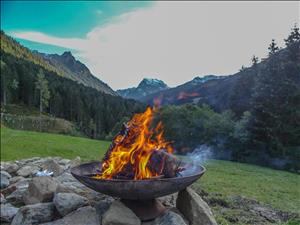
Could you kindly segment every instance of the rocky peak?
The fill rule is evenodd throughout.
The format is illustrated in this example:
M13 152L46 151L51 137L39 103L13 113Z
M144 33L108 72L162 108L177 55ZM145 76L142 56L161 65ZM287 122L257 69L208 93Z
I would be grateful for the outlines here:
M138 88L143 88L148 86L157 87L166 88L168 87L162 80L150 78L145 78L139 83Z
M61 56L65 58L74 58L75 59L71 52L72 51L65 51Z

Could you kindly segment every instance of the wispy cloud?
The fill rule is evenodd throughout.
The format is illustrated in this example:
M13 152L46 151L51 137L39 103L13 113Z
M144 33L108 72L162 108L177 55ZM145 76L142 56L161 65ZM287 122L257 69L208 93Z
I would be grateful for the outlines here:
M36 42L46 44L62 47L83 51L85 50L86 41L85 39L71 38L61 38L52 36L39 32L32 31L24 32L20 32L14 31L16 32L9 32L9 35L11 35L17 38Z
M60 38L37 32L12 32L13 36L27 40L64 47L76 50L77 54L91 69L93 73L115 88L123 88L135 85L144 77L156 77L164 80L170 85L177 85L190 79L197 75L214 74L230 74L235 72L244 64L248 64L253 53L264 58L269 43L272 38L280 40L286 37L293 23L297 22L299 15L297 9L299 2L196 2L158 2L152 7L141 9L124 14L114 19L104 26L94 28L83 39L75 38Z

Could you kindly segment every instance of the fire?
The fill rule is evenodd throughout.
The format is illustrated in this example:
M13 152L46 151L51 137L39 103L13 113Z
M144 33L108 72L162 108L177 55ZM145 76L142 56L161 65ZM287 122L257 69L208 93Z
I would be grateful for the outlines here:
M163 127L160 121L156 127L152 127L152 122L157 108L148 107L145 112L134 115L130 121L124 125L124 129L115 137L103 161L101 174L96 175L96 178L103 179L112 179L123 175L127 176L127 173L133 173L129 175L135 180L155 177L160 175L160 171L151 169L150 158L154 151L160 151L164 150L170 153L174 152L169 142L165 141L163 137Z
M178 100L185 99L191 97L195 97L199 96L199 93L193 92L195 93L192 93L180 92L177 98Z

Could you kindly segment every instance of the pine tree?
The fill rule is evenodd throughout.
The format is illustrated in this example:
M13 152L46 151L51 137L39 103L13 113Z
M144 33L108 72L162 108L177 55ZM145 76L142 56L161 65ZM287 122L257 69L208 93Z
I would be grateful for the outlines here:
M269 52L269 56L273 55L274 54L279 50L279 48L276 43L274 38L273 40L272 38L272 41L268 48Z
M282 60L282 56L288 52L294 52L297 46L293 44L288 51L285 51L280 54L276 54L278 47L273 39L269 48L270 52L270 56L260 68L258 71L256 86L254 90L253 99L253 106L252 113L253 117L250 124L252 139L257 148L264 149L266 153L276 157L285 157L287 146L300 145L300 129L296 127L300 127L300 117L299 88L297 84L299 80L299 58L300 57L288 60Z
M50 93L48 87L48 82L45 78L45 76L42 70L40 69L38 74L37 75L37 79L35 84L37 89L39 90L39 102L40 113L44 112L43 111L43 106L48 106L50 97Z
M298 57L299 59L300 51L300 46L299 48L300 38L299 27L297 27L297 24L295 24L291 31L291 32L287 39L285 39L285 43L287 47L289 54L289 58L293 61L297 60Z
M252 59L251 57L252 66L256 66L257 65L259 60L257 56L253 55Z

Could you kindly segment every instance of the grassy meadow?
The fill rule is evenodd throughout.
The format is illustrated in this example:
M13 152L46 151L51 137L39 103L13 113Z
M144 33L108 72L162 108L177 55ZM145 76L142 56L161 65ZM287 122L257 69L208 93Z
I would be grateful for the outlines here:
M210 160L205 164L207 171L201 179L192 186L198 191L203 190L209 193L217 193L224 197L235 196L237 195L257 200L263 203L268 204L277 209L292 212L299 212L300 206L300 176L289 172L274 170L257 166L226 161L216 160ZM43 157L50 156L59 156L71 159L80 156L84 161L101 159L108 147L110 143L106 141L93 140L85 138L67 136L54 134L15 130L1 126L1 161L6 161L32 157L37 156Z
M106 141L101 141L78 137L75 137L57 134L44 133L29 131L16 130L8 128L1 126L1 161L18 160L16 159L28 158L38 156L42 157L51 156L59 156L71 159L80 156L82 160L86 161L91 160L100 160L106 151L110 143Z

